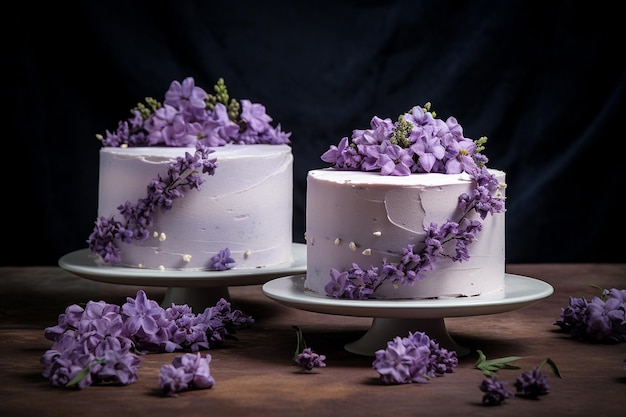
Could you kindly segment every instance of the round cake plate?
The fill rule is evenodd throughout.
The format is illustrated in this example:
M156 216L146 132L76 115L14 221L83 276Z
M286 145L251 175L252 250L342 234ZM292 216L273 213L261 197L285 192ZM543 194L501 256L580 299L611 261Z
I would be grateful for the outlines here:
M262 288L264 294L274 300L290 307L318 313L364 317L373 317L372 325L360 339L345 345L345 349L353 353L373 357L376 351L386 347L388 342L397 336L406 337L408 332L423 331L443 348L456 351L458 357L469 355L470 350L456 343L449 334L445 325L444 318L494 314L511 311L529 306L551 295L554 290L552 286L540 280L512 274L505 274L505 284L504 291L496 295L490 295L470 297L420 300L362 300L338 299L312 293L304 288L305 275L295 275L282 277L266 282Z
M172 303L189 305L195 310L215 305L222 297L230 302L229 286L240 286L262 284L274 278L306 272L306 244L292 243L292 263L275 267L260 268L252 270L243 270L233 269L222 271L188 271L147 269L112 266L99 263L96 256L88 249L83 249L72 252L61 257L58 263L60 267L76 275L95 281L117 284L145 286L168 287L163 303L163 307L169 307Z

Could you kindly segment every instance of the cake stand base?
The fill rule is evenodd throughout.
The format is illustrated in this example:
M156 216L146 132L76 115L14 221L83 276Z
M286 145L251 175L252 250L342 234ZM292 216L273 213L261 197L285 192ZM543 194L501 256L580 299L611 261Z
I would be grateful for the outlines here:
M349 352L366 356L375 356L376 350L387 348L387 342L393 340L396 336L407 337L409 332L424 332L441 347L451 351L456 351L457 357L461 357L469 355L471 350L456 343L448 333L443 318L417 319L374 318L370 327L366 334L359 339L345 345L345 349Z
M169 308L172 304L181 305L185 304L192 308L194 313L199 313L203 312L205 308L215 306L222 298L232 304L228 287L193 288L175 287L169 287L161 304L162 308Z

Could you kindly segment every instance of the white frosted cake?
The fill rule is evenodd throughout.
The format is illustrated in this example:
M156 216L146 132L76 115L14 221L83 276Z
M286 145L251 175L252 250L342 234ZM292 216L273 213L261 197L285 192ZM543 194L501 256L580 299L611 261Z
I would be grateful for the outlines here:
M238 101L229 98L222 79L215 86L216 96L209 95L189 77L181 83L173 81L162 103L149 98L131 111L132 117L119 123L117 130L99 136L103 143L100 154L98 205L98 220L86 243L101 263L126 267L183 270L202 270L253 269L289 265L292 260L293 157L289 139L290 134L270 125L271 120L262 105L245 100Z
M486 138L474 141L463 137L462 130L454 118L443 121L434 117L427 106L423 108L416 107L393 123L390 119L373 118L370 130L355 130L351 138L345 138L321 157L333 167L308 171L307 183L306 222L307 266L305 289L319 294L338 298L413 299L463 297L503 294L505 273L505 172L485 167L487 159L479 153Z
M292 254L292 171L293 159L291 147L287 145L228 145L217 147L211 155L217 159L217 167L213 176L206 175L200 190L190 190L168 210L155 212L149 236L141 242L117 242L122 256L119 265L147 268L187 269L206 270L212 257L225 248L229 248L231 257L234 261L233 269L259 268L290 263ZM146 192L146 185L158 174L165 177L168 164L186 152L194 154L195 148L149 147L133 147L127 148L105 147L100 150L100 173L98 215L108 217L118 214L118 206L125 201L134 201Z

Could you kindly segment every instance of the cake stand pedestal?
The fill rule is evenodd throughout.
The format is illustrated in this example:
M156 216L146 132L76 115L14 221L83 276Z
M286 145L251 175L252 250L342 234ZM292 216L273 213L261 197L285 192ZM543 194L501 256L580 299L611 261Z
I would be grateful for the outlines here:
M304 289L304 281L307 275L294 275L275 279L263 284L263 293L273 300L293 308L320 313L365 317L374 317L371 326L362 338L345 345L346 350L353 353L368 356L374 356L377 350L386 348L388 342L397 336L406 338L409 332L423 332L445 349L456 351L458 357L468 355L471 350L456 343L446 329L444 318L493 314L511 311L529 306L551 295L554 291L552 286L542 281L532 278L509 274L505 274L505 284L504 291L484 296L419 300L378 300L374 299L362 300L338 299L315 294Z
M375 351L386 347L387 341L391 341L395 336L405 337L411 332L421 331L425 333L442 347L450 351L456 351L458 357L468 356L471 350L456 343L448 332L443 318L425 319L405 319L383 318L374 318L368 331L359 339L353 342L346 344L344 348L350 352L366 356L374 356Z
M172 303L179 305L186 304L196 312L202 312L205 308L214 306L222 298L231 303L228 287L261 284L278 277L306 273L306 244L292 243L292 262L281 266L244 270L233 269L222 271L188 271L147 269L120 267L101 264L89 249L83 249L72 252L60 258L58 263L60 267L83 278L107 283L140 286L168 287L162 304L164 308L170 307Z
M214 286L216 287L202 288L168 287L161 305L163 308L167 308L174 304L179 305L186 304L191 307L196 312L200 312L207 307L216 305L222 298L232 304L228 286Z

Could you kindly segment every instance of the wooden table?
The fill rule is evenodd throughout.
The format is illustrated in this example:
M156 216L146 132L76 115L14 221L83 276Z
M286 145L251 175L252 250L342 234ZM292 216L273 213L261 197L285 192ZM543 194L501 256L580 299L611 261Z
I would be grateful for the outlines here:
M444 319L449 333L460 344L473 350L460 360L456 372L432 380L425 384L381 385L372 364L373 358L348 352L343 346L362 337L372 323L372 318L333 315L300 310L283 305L265 296L260 285L230 287L229 292L233 305L255 318L256 324L237 333L238 341L228 342L224 347L203 352L212 354L211 372L216 382L211 389L186 392L175 398L161 397L158 388L158 375L161 365L171 362L176 353L143 355L137 383L122 387L92 386L82 390L67 390L54 387L42 375L41 355L52 345L43 335L44 328L56 324L58 316L68 305L100 300L122 305L128 296L134 297L139 287L98 282L76 276L58 267L0 267L0 415L8 417L25 416L75 417L80 416L287 416L292 417L319 416L479 416L624 416L626 408L626 371L622 365L626 355L626 344L603 345L577 341L562 333L554 323L571 296L590 298L598 293L591 286L626 289L626 264L520 264L507 266L507 273L536 278L553 285L555 293L528 307L498 314ZM488 407L481 405L482 394L478 387L484 376L473 366L478 356L475 350L481 350L490 358L522 356L516 363L522 370L502 370L497 374L500 380L514 381L521 371L532 369L548 357L555 361L562 375L560 380L544 367L551 392L537 400L510 398L501 406ZM315 368L313 372L303 371L291 360L297 344L293 324L301 327L309 347L327 356L327 368ZM165 297L166 288L144 287L150 299L161 300Z

